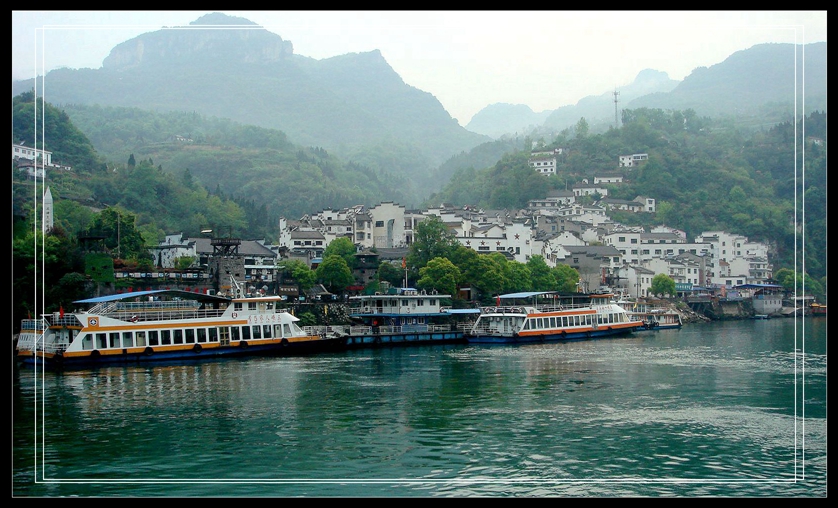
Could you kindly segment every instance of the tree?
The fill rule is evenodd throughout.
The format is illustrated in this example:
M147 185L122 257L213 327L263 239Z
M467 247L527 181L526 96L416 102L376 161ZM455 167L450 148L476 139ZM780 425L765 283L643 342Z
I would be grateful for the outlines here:
M276 268L281 280L289 277L295 281L299 292L301 295L306 291L310 289L314 286L316 279L315 273L305 262L298 260L281 260Z
M460 276L460 271L451 261L446 258L434 258L423 267L419 271L420 278L417 282L417 287L430 291L435 290L441 293L456 297L457 291L457 282Z
M380 263L377 271L379 280L388 282L392 287L399 287L402 285L404 277L404 271L390 262L385 261Z
M676 294L675 283L672 278L665 274L658 274L653 277L650 289L653 295L661 296L668 295L673 296Z
M551 273L555 279L557 290L563 292L576 292L580 276L578 271L570 266L565 264L557 264L551 271Z
M526 262L530 272L532 284L531 289L535 291L551 291L556 289L556 279L543 257L539 255L534 255Z
M452 234L441 218L435 215L431 215L420 222L416 227L414 233L414 241L411 245L407 260L407 264L413 268L418 269L425 266L428 261L437 257L449 257L453 249L457 248L460 244Z
M175 268L178 270L185 270L192 266L196 259L194 256L181 256L175 259Z
M330 255L324 259L322 263L317 268L315 272L316 278L331 292L337 294L342 293L346 287L350 285L354 282L354 278L350 269L343 258L338 255Z
M325 249L323 255L324 259L332 255L337 255L343 258L347 265L353 270L357 265L357 259L355 255L357 250L351 239L347 237L339 237L329 243Z

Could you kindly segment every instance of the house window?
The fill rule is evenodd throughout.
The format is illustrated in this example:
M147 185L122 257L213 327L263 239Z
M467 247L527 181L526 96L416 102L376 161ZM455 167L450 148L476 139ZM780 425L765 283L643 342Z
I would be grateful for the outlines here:
M631 240L631 244L637 244L638 242L639 241L635 238L632 238Z
M376 221L375 224L376 227L384 227L384 221Z

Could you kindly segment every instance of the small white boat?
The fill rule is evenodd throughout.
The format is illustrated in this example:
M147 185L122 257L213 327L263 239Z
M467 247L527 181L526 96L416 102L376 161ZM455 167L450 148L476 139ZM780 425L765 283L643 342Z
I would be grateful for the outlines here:
M75 305L91 307L86 310L44 315L39 319L23 320L16 347L16 356L23 364L40 364L50 367L91 366L127 362L180 361L222 357L267 354L283 354L296 351L311 350L316 351L343 344L335 339L307 333L296 324L298 318L278 307L281 296L238 297L234 298L172 290L154 290L119 294L77 301Z
M518 343L559 341L628 335L642 326L642 322L632 319L623 307L614 302L612 294L595 294L574 296L568 303L557 292L539 292L517 293L498 296L498 305L494 307L484 307L474 325L465 337L469 343ZM535 303L519 305L499 305L504 300L531 300Z

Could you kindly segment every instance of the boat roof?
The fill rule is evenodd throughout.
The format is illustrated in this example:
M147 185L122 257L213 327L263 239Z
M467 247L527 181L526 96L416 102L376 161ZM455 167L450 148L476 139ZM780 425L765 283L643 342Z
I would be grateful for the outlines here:
M529 298L534 296L550 294L557 294L557 291L536 291L532 292L523 292L504 294L498 296L499 298L504 299L512 299Z
M117 301L152 295L168 294L173 296L191 300L219 302L229 302L230 298L200 293L196 293L179 290L148 290L146 291L138 291L115 294L73 301L73 303L82 304L93 304L105 302Z

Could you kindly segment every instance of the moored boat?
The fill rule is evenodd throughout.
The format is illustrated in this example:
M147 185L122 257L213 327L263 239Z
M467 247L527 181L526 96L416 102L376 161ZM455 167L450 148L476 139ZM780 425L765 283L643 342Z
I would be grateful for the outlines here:
M683 324L681 314L672 309L654 309L647 312L643 312L629 313L632 319L642 321L644 329L651 330L676 329L681 328Z
M628 335L643 325L641 321L631 319L625 309L613 301L613 294L595 294L587 295L587 300L581 303L563 302L557 292L539 292L517 293L498 296L498 306L481 308L481 313L471 330L465 335L468 343L519 343L573 340ZM503 299L513 301L532 299L532 303L519 305L501 305Z
M811 315L815 316L826 317L826 304L822 304L814 302L810 305Z
M426 343L464 342L464 335L474 322L470 317L479 314L479 309L452 309L442 304L452 297L448 295L409 288L398 288L386 293L353 296L349 298L349 316L356 322L351 325L341 325L325 327L310 327L306 329L319 332L331 337L340 337L348 347Z
M172 290L152 290L99 297L73 302L87 310L45 315L40 319L23 320L16 350L17 357L23 364L41 364L48 367L90 366L128 362L181 361L233 356L262 355L324 350L342 344L333 338L308 334L296 324L299 319L278 307L280 296L237 297L233 298Z
M655 304L642 299L635 300L625 299L621 299L616 303L626 310L631 320L636 321L640 321L642 324L639 330L653 330L676 329L683 327L683 322L681 314L675 309L659 303Z

